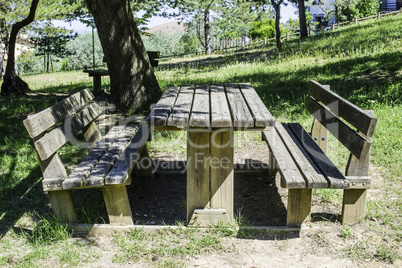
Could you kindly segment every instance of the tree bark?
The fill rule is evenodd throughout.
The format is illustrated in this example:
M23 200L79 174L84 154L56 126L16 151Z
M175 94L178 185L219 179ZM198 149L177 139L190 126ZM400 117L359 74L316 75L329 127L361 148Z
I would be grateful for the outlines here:
M308 37L308 33L306 20L305 9L305 0L298 0L299 21L300 25L300 37L303 38Z
M209 8L206 8L204 11L204 26L205 40L204 45L206 53L206 54L210 55L211 54L210 39L210 12Z
M276 38L276 42L278 50L281 50L282 48L281 34L280 27L280 6L283 2L283 0L279 0L277 3L275 0L271 0L271 4L273 5L275 12L275 20Z
M110 77L112 101L120 111L126 114L136 111L149 109L150 105L158 100L162 93L158 84L132 13L128 0L86 0L87 6L94 18L98 33L107 62Z
M0 79L3 79L4 71L4 59L2 45L2 39L0 35Z
M14 24L11 31L9 39L8 50L8 57L7 62L6 69L3 82L1 88L1 95L9 95L13 94L18 95L23 95L26 93L31 91L27 83L22 80L18 75L16 71L15 60L15 53L16 41L18 33L22 28L31 23L34 19L39 0L32 0L29 14L26 18L21 21Z

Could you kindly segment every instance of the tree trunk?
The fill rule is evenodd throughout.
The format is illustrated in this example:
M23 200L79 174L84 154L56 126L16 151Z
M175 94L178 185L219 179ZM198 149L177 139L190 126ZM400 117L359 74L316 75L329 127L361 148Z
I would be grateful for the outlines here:
M299 21L300 25L300 37L303 38L308 37L308 33L306 20L305 7L305 1L303 0L298 0Z
M12 28L9 40L8 49L8 56L5 75L4 76L4 80L1 87L1 95L9 95L13 94L18 95L23 95L26 93L31 91L27 83L22 80L18 75L16 71L15 60L15 51L16 41L19 30L29 24L34 20L37 7L39 0L32 0L29 14L26 18L21 21L14 24Z
M4 71L4 59L2 45L2 39L0 35L0 80L3 79Z
M280 50L282 49L282 45L280 27L280 6L283 2L283 0L281 0L277 2L275 0L271 0L271 4L273 5L275 12L275 20L276 38L276 42L278 50Z
M207 7L204 12L204 25L205 41L204 43L206 54L210 55L211 54L210 39L210 11Z
M128 0L86 0L87 6L94 18L98 33L107 62L110 77L112 101L120 111L126 114L135 111L149 109L150 105L158 100L162 94L151 65L136 24Z

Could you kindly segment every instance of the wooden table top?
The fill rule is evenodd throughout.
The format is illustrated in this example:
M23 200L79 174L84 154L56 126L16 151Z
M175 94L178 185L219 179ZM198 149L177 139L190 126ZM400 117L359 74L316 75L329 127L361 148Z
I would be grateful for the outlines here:
M210 129L217 128L232 128L242 130L264 129L274 125L275 121L273 117L264 104L250 83L243 83L241 84L207 85L197 85L169 86L153 109L147 119L153 129L158 130L176 130L194 128Z
M102 76L110 75L109 74L109 73L107 69L87 69L82 71L89 74L89 76L97 75Z

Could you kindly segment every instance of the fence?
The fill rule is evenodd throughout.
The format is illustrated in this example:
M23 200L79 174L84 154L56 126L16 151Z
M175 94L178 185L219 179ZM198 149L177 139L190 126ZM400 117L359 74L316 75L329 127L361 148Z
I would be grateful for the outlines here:
M212 53L221 54L227 52L241 51L246 50L253 49L270 44L276 44L276 38L269 39L265 38L261 40L257 39L248 41L247 42L243 39L227 39L213 40L212 45ZM347 21L334 24L332 24L332 30L348 25L353 24L357 24L358 22L370 19L380 19L391 15L395 15L402 14L402 10L391 12L380 12L376 15L371 16L362 18L355 17L355 19L351 21ZM176 54L168 56L163 56L159 58L161 59L173 58L180 57L190 57L206 55L206 51L200 48L196 50L189 53L180 54ZM281 42L289 41L300 35L300 32L291 33L287 32L286 35L281 36Z

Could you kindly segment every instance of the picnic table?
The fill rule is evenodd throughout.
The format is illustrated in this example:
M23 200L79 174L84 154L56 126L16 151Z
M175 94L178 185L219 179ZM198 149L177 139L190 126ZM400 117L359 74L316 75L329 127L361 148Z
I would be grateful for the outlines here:
M147 119L152 130L161 131L187 131L187 221L189 225L204 226L220 222L229 223L233 221L234 194L233 141L234 131L263 131L276 124L274 119L252 86L246 82L242 84L206 85L197 85L169 86L151 112Z

